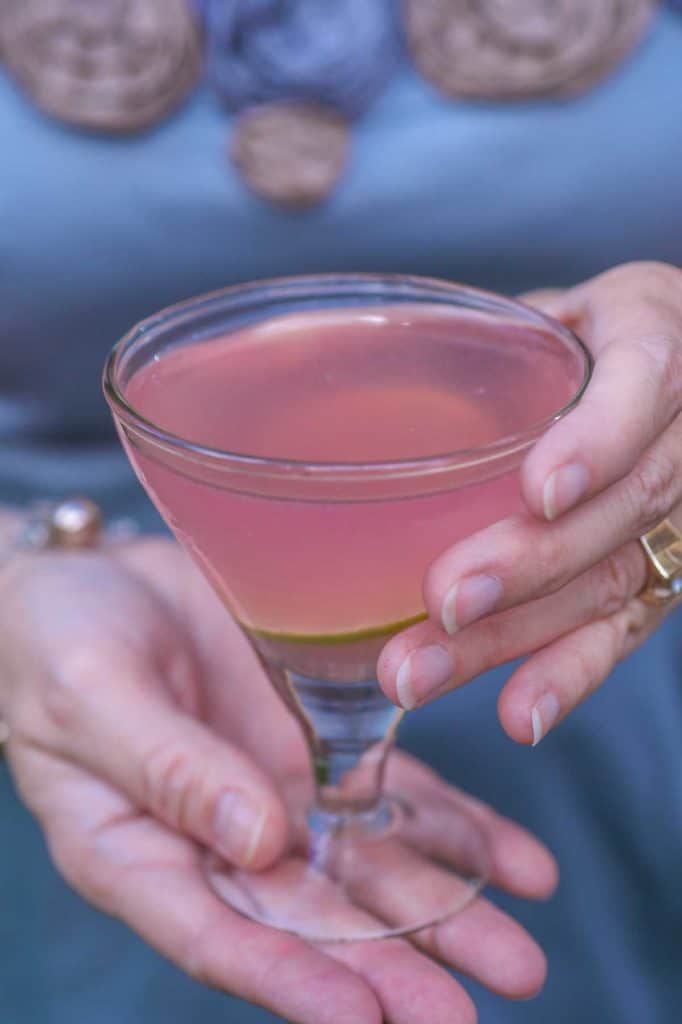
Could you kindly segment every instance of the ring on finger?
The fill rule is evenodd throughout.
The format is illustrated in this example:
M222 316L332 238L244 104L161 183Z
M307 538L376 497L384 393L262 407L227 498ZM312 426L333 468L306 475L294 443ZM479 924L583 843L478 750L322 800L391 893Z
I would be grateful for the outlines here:
M651 605L665 605L682 596L682 534L669 519L665 519L639 539L647 560L648 575L644 586L637 596L644 602Z

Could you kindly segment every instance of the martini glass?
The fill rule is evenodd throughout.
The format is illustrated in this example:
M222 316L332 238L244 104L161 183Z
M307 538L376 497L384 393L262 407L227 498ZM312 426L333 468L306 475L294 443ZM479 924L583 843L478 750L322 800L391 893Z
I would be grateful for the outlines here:
M403 713L386 700L375 678L377 656L389 636L425 616L420 580L432 559L458 539L522 509L518 472L524 454L548 426L574 406L586 387L592 365L586 349L568 329L513 300L445 282L401 276L337 275L274 280L238 286L177 305L136 326L112 351L104 371L104 388L123 444L143 486L175 535L194 558L248 638L279 695L299 723L310 754L311 772L307 783L279 780L290 810L291 844L284 859L264 872L236 869L206 852L205 878L222 899L250 918L321 943L405 935L441 921L470 904L489 876L489 844L474 803L458 799L426 773L407 771L399 757L386 761Z

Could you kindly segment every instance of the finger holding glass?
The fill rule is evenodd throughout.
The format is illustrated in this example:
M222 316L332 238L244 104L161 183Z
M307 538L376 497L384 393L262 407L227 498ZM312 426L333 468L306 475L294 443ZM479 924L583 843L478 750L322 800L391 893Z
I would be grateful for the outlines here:
M676 590L671 586L667 602L657 608L639 599L650 577L649 560L639 540L669 516L671 527L667 543L674 566L682 551L674 530L682 528L682 271L657 264L637 264L617 269L566 294L538 298L543 307L572 326L584 338L595 359L594 375L581 404L539 439L522 466L521 485L527 512L508 518L454 545L435 560L425 577L424 592L430 623L416 626L390 641L379 660L379 676L387 694L404 707L413 707L471 679L487 669L523 655L532 655L511 677L500 696L500 718L505 729L519 742L534 743L606 678L614 665L648 637L676 605Z

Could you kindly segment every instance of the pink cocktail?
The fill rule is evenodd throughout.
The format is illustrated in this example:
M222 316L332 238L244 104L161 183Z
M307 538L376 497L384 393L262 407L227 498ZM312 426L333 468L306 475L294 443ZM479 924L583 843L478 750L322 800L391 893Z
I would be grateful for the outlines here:
M321 864L319 849L344 843L396 843L400 815L379 794L382 766L397 713L384 699L374 679L377 655L388 636L424 615L420 584L428 564L451 543L521 509L517 470L526 450L548 425L577 401L589 374L589 358L571 332L514 302L444 283L405 278L342 276L248 285L184 304L140 326L117 347L107 366L105 384L124 445L143 485L175 534L194 557L262 657L276 687L302 721L316 768L317 798L308 819L310 857L353 899L338 856ZM356 937L368 928L335 925L330 933L297 919L294 906L253 910L254 881L227 874L222 894L244 912L268 923L324 939ZM405 933L462 905L461 885L449 906L428 909L415 920L382 920L376 934ZM457 874L475 879L472 894L485 872L469 838Z

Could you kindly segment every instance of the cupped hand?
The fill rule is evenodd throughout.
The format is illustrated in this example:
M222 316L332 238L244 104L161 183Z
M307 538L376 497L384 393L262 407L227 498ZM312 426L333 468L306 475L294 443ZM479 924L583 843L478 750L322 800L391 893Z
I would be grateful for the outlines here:
M15 560L0 577L0 708L10 727L9 763L22 797L42 824L55 864L75 889L101 909L118 917L161 952L196 978L269 1008L299 1024L471 1024L476 1013L464 989L430 955L512 998L531 996L542 984L546 970L542 952L520 926L481 897L457 917L420 937L421 949L399 940L318 948L243 918L221 902L207 886L200 866L206 847L234 864L259 869L287 856L287 820L278 784L309 769L297 726L272 691L249 646L189 559L169 540L141 541L112 553L42 554ZM450 789L423 766L399 754L400 783L413 782L463 802L490 836L494 882L507 890L533 899L549 895L557 879L553 859L536 839L477 802Z
M521 468L521 489L528 513L506 519L454 545L430 566L423 587L429 619L390 640L379 661L379 678L388 697L411 709L509 660L530 655L505 684L499 699L499 719L510 736L521 743L535 743L601 684L617 662L627 656L656 629L675 604L654 608L637 598L648 578L645 557L637 539L668 516L682 529L682 271L664 264L644 263L619 267L566 293L540 293L527 299L573 328L588 346L595 360L594 375L580 404L536 442Z

